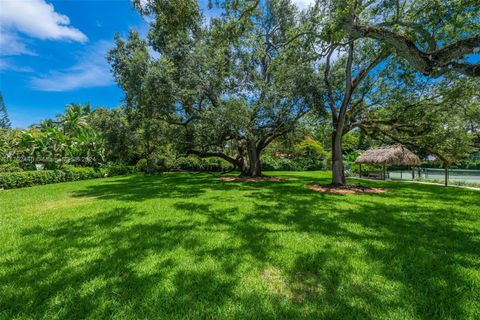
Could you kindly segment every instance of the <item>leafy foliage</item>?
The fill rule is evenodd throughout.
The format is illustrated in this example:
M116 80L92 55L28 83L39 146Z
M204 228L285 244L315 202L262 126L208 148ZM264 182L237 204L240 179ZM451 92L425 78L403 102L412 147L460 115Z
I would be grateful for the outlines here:
M298 13L288 1L269 1L263 6L255 7L240 21L235 21L244 8L228 1L223 4L223 15L213 18L209 25L204 23L196 1L148 1L136 3L139 11L154 16L147 40L143 39L135 32L131 32L127 40L116 37L116 46L108 56L117 81L126 93L127 109L139 112L144 118L159 119L179 126L177 140L183 139L182 144L185 151L203 157L220 157L238 167L244 175L261 175L260 154L273 140L293 130L298 120L308 112L318 96L312 80L313 70L306 57L309 52L300 40L294 41L287 47L292 32L299 26ZM148 54L149 46L159 54L158 59Z
M60 170L45 170L35 171L13 172L0 173L0 189L9 189L26 187L70 181L74 181L120 175L129 174L137 172L136 167L132 166L108 166L110 167L96 168L66 167Z

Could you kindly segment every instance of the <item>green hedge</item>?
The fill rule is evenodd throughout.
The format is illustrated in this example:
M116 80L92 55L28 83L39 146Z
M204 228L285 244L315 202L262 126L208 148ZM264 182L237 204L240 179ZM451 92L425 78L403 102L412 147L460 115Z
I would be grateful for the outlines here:
M102 169L109 176L124 175L138 172L137 167L135 166L115 165L112 165Z
M171 158L161 155L154 155L148 159L140 159L135 166L138 172L154 173L165 172L182 171L205 172L222 172L232 170L232 165L226 161L220 158L201 158L192 155L187 157Z
M220 172L227 171L231 169L232 165L226 161L220 158L201 158L194 156L189 156L187 157L182 157L176 160L174 164L177 170L188 171L213 172Z
M20 172L24 170L17 165L19 164L13 163L8 163L6 164L1 164L0 167L0 173L11 172Z
M261 157L262 170L269 171L304 171L321 170L325 170L327 167L326 161L319 158L318 159L314 158L292 159L286 158L285 157L275 158L268 155L265 155Z
M70 167L59 170L50 170L30 171L16 172L0 173L0 189L9 189L25 187L70 181L75 181L119 175L128 174L137 172L135 166L112 166L108 167L100 168L76 167Z

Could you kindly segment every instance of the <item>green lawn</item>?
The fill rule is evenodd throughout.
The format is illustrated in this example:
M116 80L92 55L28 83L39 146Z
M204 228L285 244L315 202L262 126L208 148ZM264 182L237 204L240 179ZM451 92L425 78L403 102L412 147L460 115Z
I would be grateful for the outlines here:
M302 187L307 182L329 182L329 173L274 173L291 179L283 182L234 183L219 181L214 174L166 174L152 177L137 175L0 191L0 319L73 319L78 318L151 319L280 319L480 319L480 192L456 188L404 183L361 182L388 188L390 192L383 194L344 195L321 194Z

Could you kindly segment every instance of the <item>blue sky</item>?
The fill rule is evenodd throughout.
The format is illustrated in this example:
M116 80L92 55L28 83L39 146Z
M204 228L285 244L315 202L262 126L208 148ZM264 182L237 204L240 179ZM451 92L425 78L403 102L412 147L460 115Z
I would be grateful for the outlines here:
M134 10L129 0L101 1L80 1L68 0L58 1L32 0L0 0L0 86L10 118L14 127L25 127L42 119L53 117L64 110L65 105L71 102L85 102L90 101L92 105L115 106L120 104L123 94L113 81L105 56L107 50L113 46L114 33L124 34L131 28L147 30L147 24Z
M52 118L63 112L65 105L72 102L79 103L89 102L94 106L114 107L122 103L123 94L114 81L105 57L107 50L112 47L115 32L125 36L130 28L137 29L146 35L148 23L134 10L130 0L0 0L0 87L13 127L25 128L43 119ZM296 0L297 5L304 7L314 0ZM201 5L205 10L209 0L200 0Z
M13 127L25 128L34 123L47 118L51 118L62 112L67 104L72 102L81 103L89 102L94 106L114 107L122 103L123 94L114 82L105 57L107 50L112 47L115 32L125 36L130 28L146 33L149 26L140 15L134 10L130 0L0 0L0 87ZM305 7L314 0L294 0L301 7ZM201 6L206 9L208 0L200 0Z

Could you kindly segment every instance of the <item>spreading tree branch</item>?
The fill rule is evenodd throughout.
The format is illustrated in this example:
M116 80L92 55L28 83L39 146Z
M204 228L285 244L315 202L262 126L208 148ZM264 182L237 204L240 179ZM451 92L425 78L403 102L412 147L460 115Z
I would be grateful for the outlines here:
M457 60L462 59L465 55L478 52L480 45L480 35L476 35L463 39L454 42L432 51L428 52L421 51L411 39L405 35L399 32L393 31L385 27L368 25L354 24L348 26L351 36L358 38L365 37L381 41L393 47L398 55L406 59L416 69L426 75L437 77L443 74L448 70L455 70L464 74L475 77L480 77L480 64L476 63L458 62Z
M198 156L202 158L214 157L218 157L223 159L236 166L240 166L238 159L233 158L221 152L207 152L196 150L190 150L186 153L189 154L193 154Z
M324 80L327 91L329 106L330 108L335 121L336 121L337 117L337 110L335 106L335 102L334 99L332 86L329 79L330 75L330 63L331 57L333 53L336 48L337 47L333 46L331 48L330 46L328 53L327 53L325 69L324 76Z

